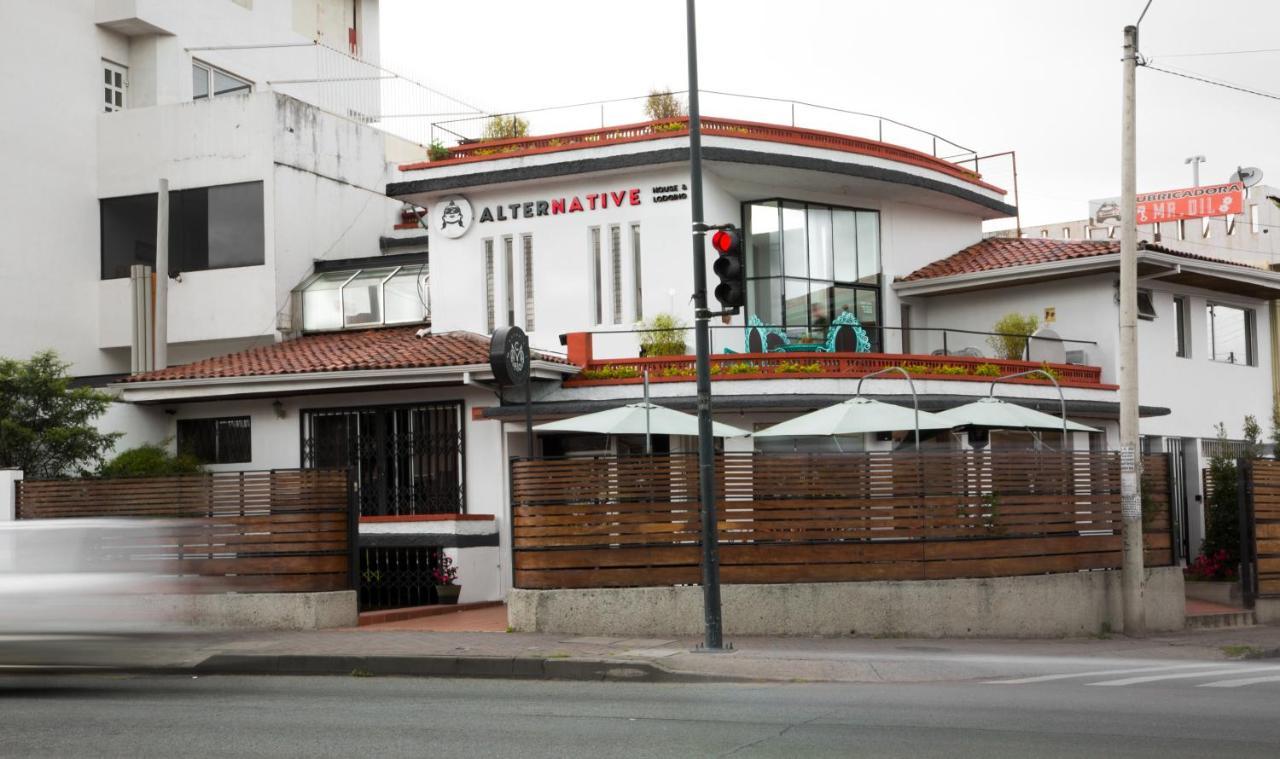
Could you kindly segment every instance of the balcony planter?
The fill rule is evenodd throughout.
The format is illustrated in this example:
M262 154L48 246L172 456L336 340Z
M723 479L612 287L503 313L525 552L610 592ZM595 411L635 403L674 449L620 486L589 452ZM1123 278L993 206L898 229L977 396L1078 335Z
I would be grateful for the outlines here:
M456 584L457 576L457 568L454 562L448 555L441 552L438 565L432 569L431 574L434 582L437 599L437 603L444 605L457 604L461 586Z
M461 585L448 584L450 585L436 585L435 587L437 598L437 602L442 605L453 605L457 604L461 590Z

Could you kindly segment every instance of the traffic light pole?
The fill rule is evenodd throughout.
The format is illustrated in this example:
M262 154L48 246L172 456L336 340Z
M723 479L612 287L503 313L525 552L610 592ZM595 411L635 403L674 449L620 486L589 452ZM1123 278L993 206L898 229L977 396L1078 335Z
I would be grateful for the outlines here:
M709 322L711 314L708 308L707 279L705 261L705 231L702 186L701 148L695 14L695 0L686 0L688 68L688 105L690 152L690 199L691 203L694 279L696 378L698 433L699 497L701 508L702 575L704 596L705 651L719 651L723 649L717 526L714 481L714 456L712 432Z

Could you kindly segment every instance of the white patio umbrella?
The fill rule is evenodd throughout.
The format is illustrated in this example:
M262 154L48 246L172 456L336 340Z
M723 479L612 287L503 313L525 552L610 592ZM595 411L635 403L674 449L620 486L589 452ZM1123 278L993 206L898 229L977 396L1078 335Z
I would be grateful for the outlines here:
M694 436L698 435L698 420L695 416L650 403L638 402L620 407L555 421L535 426L535 430L541 432L583 432L614 435L625 434L656 434ZM718 437L736 437L750 435L747 431L725 424L713 422L713 436Z
M848 435L862 433L916 429L916 410L864 397L858 396L775 425L763 431L755 433L755 437L791 437ZM927 412L919 412L918 429L925 430L948 429L958 425L938 415Z
M983 399L937 413L937 416L944 418L953 426L963 426L968 425L1001 428L1014 428L1092 432L1099 431L1094 428L992 397Z

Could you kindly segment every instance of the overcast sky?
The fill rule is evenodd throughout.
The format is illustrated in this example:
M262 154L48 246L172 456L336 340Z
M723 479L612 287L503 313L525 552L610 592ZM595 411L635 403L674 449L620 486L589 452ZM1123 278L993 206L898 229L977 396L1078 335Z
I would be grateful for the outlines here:
M1016 149L1024 225L1085 218L1088 199L1118 194L1122 28L1136 20L1145 0L977 0L787 1L699 0L698 14L701 88L789 99L878 114L930 131L984 154ZM383 63L490 111L500 112L642 95L653 86L685 89L684 4L681 0L630 2L559 0L431 3L417 0L381 0ZM1261 166L1271 184L1280 182L1280 102L1140 69L1138 76L1138 190L1149 191L1191 185L1191 171L1183 158L1203 153L1202 184L1225 181L1238 164ZM1280 52L1172 58L1181 54L1280 48L1280 3L1275 0L1155 0L1141 28L1141 52L1155 65L1175 67L1280 95ZM788 106L747 104L707 98L703 114L790 120ZM559 114L585 129L600 121L596 107ZM982 170L993 182L1011 189L1007 165L991 165ZM616 124L633 116L626 105L606 109L606 121ZM549 115L531 118L535 133L562 126ZM818 126L819 114L802 111L797 122ZM844 116L851 130L867 122Z

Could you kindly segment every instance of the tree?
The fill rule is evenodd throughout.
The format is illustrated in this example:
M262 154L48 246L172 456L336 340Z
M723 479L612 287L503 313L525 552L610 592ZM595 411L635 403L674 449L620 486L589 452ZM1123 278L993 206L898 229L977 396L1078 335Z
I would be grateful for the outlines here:
M54 478L97 468L122 433L101 433L92 422L106 412L113 400L112 395L87 387L71 388L71 378L67 373L70 364L61 361L53 351L36 353L30 360L0 359L0 466L21 468L28 478Z
M1216 427L1219 444L1209 462L1209 478L1212 489L1212 495L1207 504L1205 519L1205 537L1201 549L1202 556L1213 557L1220 551L1226 551L1225 566L1234 567L1239 560L1239 533L1237 489L1238 485L1237 469L1234 461L1226 452L1228 438L1225 425L1220 422Z
M642 322L638 325L641 330L640 342L641 356L662 356L687 355L685 336L686 325L674 315L661 313L646 322Z
M652 120L664 120L678 118L686 115L684 104L667 89L660 90L651 89L644 106L645 113Z
M1272 445L1272 456L1280 460L1280 401L1273 403L1273 410L1271 424L1272 427L1270 437Z
M1009 360L1021 359L1025 354L1029 336L1035 332L1038 326L1038 318L1033 314L1023 315L1012 311L999 319L993 327L993 332L999 333L988 337L988 343L998 355L997 357Z
M487 141L517 138L527 136L529 126L528 121L516 115L493 115L485 125L482 135L482 140Z

